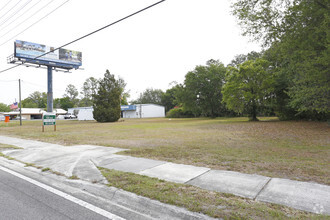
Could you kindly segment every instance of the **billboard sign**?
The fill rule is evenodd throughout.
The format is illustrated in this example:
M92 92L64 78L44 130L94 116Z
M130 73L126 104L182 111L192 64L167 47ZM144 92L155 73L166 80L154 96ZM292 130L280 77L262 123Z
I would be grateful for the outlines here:
M30 59L37 58L34 60L27 60L26 62L37 64L46 65L57 67L68 68L77 68L82 65L82 53L77 51L70 50L61 48L58 50L54 51L55 48L53 47L40 44L25 41L17 40L15 42L15 51L14 56L20 59ZM48 52L50 52L44 56L40 56ZM35 58L39 56L42 57Z

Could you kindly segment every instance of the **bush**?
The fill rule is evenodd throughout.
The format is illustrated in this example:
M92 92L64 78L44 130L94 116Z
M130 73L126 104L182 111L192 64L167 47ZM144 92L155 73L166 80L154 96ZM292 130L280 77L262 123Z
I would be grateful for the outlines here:
M187 118L194 117L194 116L191 111L186 111L182 108L184 107L180 107L178 108L174 108L167 112L166 117L169 118Z

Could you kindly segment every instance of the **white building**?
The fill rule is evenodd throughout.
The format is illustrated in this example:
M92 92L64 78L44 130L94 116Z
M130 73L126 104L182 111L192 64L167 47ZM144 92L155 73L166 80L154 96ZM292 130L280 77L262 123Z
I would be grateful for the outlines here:
M138 104L134 105L131 105L121 106L122 114L122 118L150 118L161 117L165 117L165 107L163 106L158 105L154 104Z
M93 107L83 107L79 108L79 110L77 116L78 120L94 120L93 115Z
M68 108L68 113L71 114L76 115L78 120L94 120L93 115L93 107L77 107L75 108Z
M150 118L161 117L165 117L165 107L163 106L158 105L154 104L138 104L134 105L125 105L121 106L121 117L124 118ZM76 114L78 120L94 120L93 115L93 107L79 107L77 108L72 108L68 109L68 113Z

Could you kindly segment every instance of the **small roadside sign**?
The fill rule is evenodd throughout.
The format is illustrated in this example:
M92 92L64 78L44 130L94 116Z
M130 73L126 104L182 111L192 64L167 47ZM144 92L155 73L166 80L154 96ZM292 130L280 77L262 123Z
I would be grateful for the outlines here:
M42 130L44 133L44 126L51 125L55 126L54 127L54 131L56 131L56 115L53 113L44 113L42 118L43 120Z

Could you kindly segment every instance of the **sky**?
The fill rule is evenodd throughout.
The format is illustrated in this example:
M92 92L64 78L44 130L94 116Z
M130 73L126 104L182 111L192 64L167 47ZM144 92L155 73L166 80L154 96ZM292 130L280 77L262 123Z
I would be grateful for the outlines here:
M260 51L262 47L256 42L250 42L249 38L243 36L235 18L231 13L231 0L168 0L148 10L81 40L64 48L82 52L82 68L78 70L72 70L71 73L53 72L53 98L61 98L65 94L65 90L68 84L72 84L80 91L85 80L90 77L102 78L107 69L117 77L123 78L127 85L126 89L131 95L130 100L136 99L141 92L148 88L161 89L165 91L170 88L172 82L183 83L186 74L198 65L205 65L208 60L212 59L219 60L226 65L238 54L246 54L251 51ZM0 4L0 71L13 66L13 64L7 64L7 57L14 53L14 40L22 40L57 47L61 46L158 1L151 0L96 0L92 1L72 0L2 0ZM22 99L26 98L35 91L47 92L47 69L20 66L0 74L0 103L11 104L19 98L18 85L18 79L22 79Z

